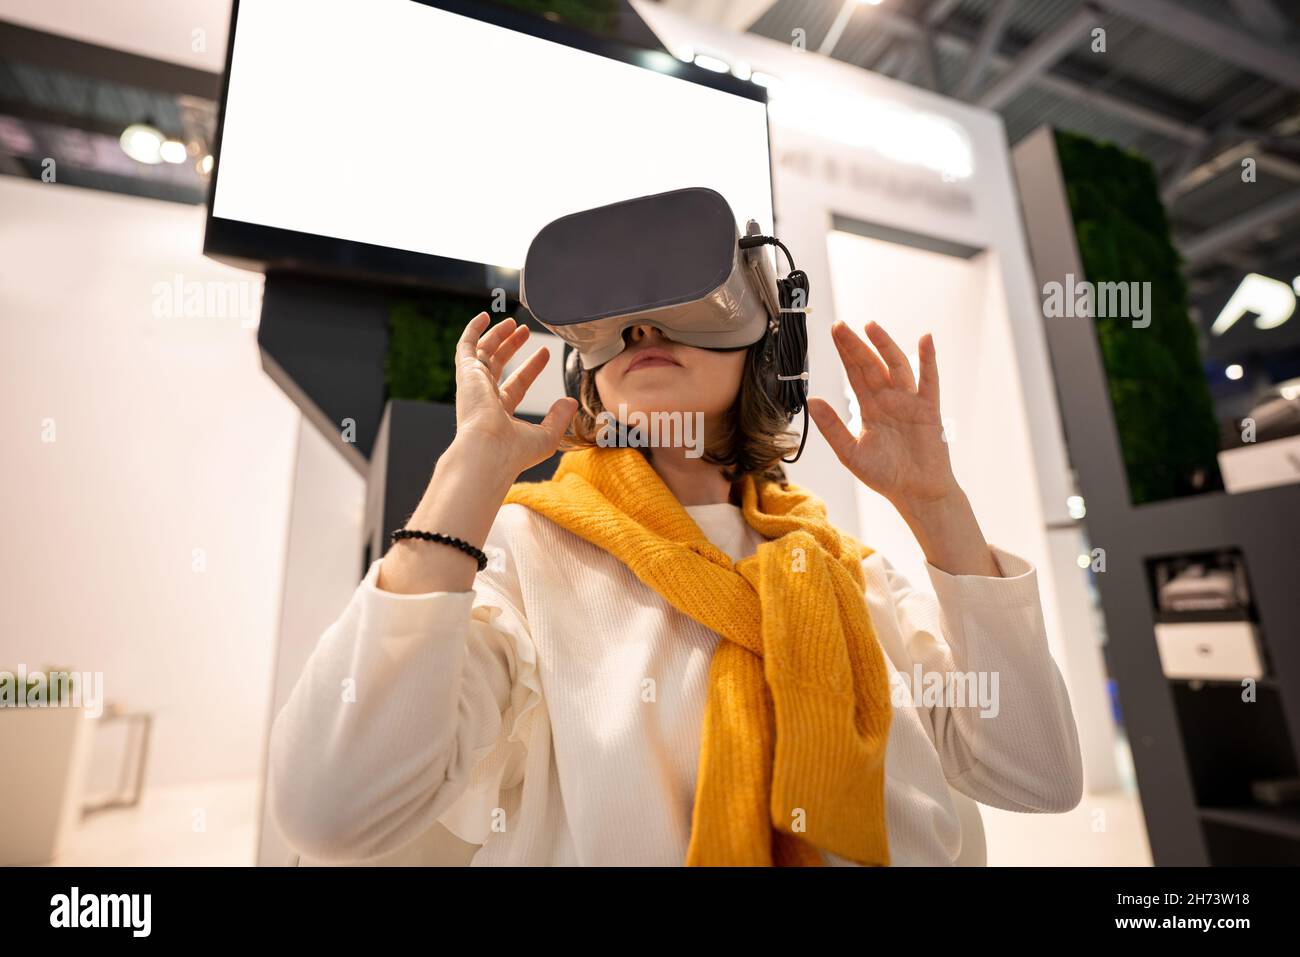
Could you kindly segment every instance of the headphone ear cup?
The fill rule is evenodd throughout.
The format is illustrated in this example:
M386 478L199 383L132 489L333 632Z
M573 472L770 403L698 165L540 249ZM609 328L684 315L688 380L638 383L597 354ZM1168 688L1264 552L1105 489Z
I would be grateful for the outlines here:
M563 360L563 380L566 395L575 399L581 404L581 385L582 367L580 357L577 350L572 346L566 343L564 347Z

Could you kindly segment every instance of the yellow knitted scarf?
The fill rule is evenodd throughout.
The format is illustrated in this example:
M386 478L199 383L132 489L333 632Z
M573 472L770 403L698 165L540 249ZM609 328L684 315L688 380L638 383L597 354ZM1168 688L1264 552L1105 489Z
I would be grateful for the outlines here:
M711 662L687 866L821 865L820 848L862 864L889 864L884 795L885 753L892 712L886 665L866 608L861 560L873 551L833 529L822 501L795 485L745 478L742 511L749 525L768 539L750 556L736 563L709 541L637 448L592 448L564 453L551 481L513 484L505 501L522 504L613 555L673 607L722 636Z

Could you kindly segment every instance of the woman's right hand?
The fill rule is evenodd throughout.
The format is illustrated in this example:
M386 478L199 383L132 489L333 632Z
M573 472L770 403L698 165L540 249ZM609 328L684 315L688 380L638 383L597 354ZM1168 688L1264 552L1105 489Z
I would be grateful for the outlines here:
M488 332L489 318L485 312L474 317L466 327L456 348L456 397L457 435L434 466L433 476L406 527L450 535L482 548L509 488L521 472L554 454L578 406L574 399L565 397L553 403L540 425L516 418L513 412L548 360L548 350L543 346L498 386L504 366L528 338L528 327L517 327L513 319L505 319ZM471 590L477 569L473 558L447 545L406 539L389 548L382 561L376 585L383 590L407 595Z
M490 316L482 311L467 324L456 347L456 445L470 448L507 471L511 482L523 471L549 458L556 451L579 405L568 396L555 400L539 425L514 416L515 409L549 359L549 349L540 347L501 384L500 378L507 363L528 339L530 329L507 317L488 330Z

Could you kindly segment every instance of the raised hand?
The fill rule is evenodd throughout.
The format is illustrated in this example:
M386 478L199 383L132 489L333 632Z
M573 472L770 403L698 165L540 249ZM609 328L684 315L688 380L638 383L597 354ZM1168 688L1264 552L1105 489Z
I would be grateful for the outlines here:
M860 409L862 429L855 437L825 400L814 397L809 400L809 413L841 462L860 480L898 506L922 504L949 495L956 487L941 423L937 363L932 335L927 334L919 340L919 380L915 379L907 357L882 327L872 321L864 328L875 350L839 321L832 328L832 335Z
M906 356L889 335L874 321L864 328L875 350L839 321L832 328L832 335L858 403L863 428L855 437L825 400L814 396L807 401L810 415L842 463L861 481L890 501L909 525L930 564L950 574L1000 577L1001 571L981 531L968 500L954 477L941 423L937 363L932 335L926 334L919 341L919 378L915 378Z
M553 455L578 405L568 396L553 403L540 425L514 417L518 404L548 360L548 350L542 346L503 383L498 384L505 365L528 338L528 329L507 318L488 331L489 315L482 311L469 322L458 341L455 354L457 435L436 463L431 480L405 527L450 535L482 548L511 484L521 472ZM477 569L475 561L463 552L442 544L407 539L390 548L383 558L377 581L379 589L402 594L467 591L472 587Z
M553 403L539 425L514 417L517 406L548 360L550 351L543 345L518 367L504 383L499 383L504 367L529 337L529 327L517 325L512 317L504 319L489 330L490 317L482 311L467 324L456 346L456 385L457 443L473 443L480 454L489 456L514 478L522 471L546 459L554 453L577 409L576 401L566 396Z

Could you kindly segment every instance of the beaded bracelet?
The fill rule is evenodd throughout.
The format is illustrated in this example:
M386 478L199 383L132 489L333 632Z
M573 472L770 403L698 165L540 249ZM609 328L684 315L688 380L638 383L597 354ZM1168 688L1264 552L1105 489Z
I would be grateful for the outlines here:
M420 539L449 545L458 549L475 559L478 567L478 571L482 571L488 566L488 558L484 552L461 539L437 533L406 529L399 529L391 532L391 541L395 542L405 539Z

